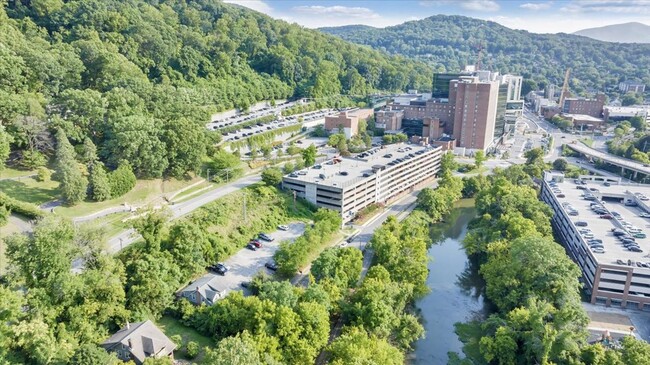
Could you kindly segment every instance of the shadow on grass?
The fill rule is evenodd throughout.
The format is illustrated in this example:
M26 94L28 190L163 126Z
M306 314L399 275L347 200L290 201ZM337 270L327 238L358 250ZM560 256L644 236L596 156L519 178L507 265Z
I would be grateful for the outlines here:
M0 182L0 190L9 196L19 200L39 205L48 201L54 200L58 197L59 191L57 187L47 188L35 186L31 186L20 180L4 180Z

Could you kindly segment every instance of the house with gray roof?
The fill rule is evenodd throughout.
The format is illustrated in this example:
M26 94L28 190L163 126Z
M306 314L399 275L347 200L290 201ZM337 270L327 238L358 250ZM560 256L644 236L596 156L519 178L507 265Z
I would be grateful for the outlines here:
M218 300L226 296L226 290L221 290L217 289L217 284L220 279L217 275L211 274L209 273L192 282L184 288L177 292L178 296L188 299L192 303L196 305L206 304L207 305L213 305Z
M129 323L100 345L107 351L116 353L117 357L121 360L126 361L132 360L138 365L142 364L146 358L152 357L156 358L169 357L173 360L173 352L176 346L162 331L149 320L130 324Z

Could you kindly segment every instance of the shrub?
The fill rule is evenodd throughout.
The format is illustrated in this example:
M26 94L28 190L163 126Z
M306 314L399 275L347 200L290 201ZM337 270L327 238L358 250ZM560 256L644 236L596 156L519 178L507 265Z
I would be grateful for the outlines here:
M181 335L179 334L177 334L172 336L171 335L170 340L178 347L182 347L183 343L183 339Z
M282 181L283 176L281 171L277 168L270 168L264 170L261 175L262 179L266 184L271 186L275 186L279 185Z
M39 166L37 173L36 180L40 182L46 182L50 181L52 173L52 171L47 168L43 166L41 166L40 168Z
M188 358L192 359L196 357L198 355L199 351L199 346L196 342L192 341L191 341L187 343L186 348L186 353Z
M10 197L5 194L0 192L0 206L4 206L8 210L14 213L22 215L28 218L35 219L43 217L44 213L35 205L30 203L20 201Z
M135 185L137 180L135 175L132 170L131 166L126 162L122 162L116 170L112 171L109 175L109 180L111 197L116 198L122 196L130 191Z

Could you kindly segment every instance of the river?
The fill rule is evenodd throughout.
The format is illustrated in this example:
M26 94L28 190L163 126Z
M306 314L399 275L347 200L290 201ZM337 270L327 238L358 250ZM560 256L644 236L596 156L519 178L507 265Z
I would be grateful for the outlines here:
M454 331L454 323L459 322L466 322L472 319L484 318L488 311L483 299L483 291L484 283L479 275L475 266L471 264L462 246L462 241L466 234L468 224L476 215L473 200L462 200L450 214L445 218L445 222L437 224L432 228L432 239L434 243L429 250L430 263L427 284L431 292L415 303L420 312L427 337L415 343L415 350L410 356L412 365L439 365L447 364L449 352L456 352L463 358L462 345Z

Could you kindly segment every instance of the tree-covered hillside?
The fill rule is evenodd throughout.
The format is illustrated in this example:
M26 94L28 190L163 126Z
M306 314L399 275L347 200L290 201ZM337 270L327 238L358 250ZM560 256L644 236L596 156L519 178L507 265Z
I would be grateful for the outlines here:
M603 42L579 36L563 34L537 34L507 28L493 22L458 16L437 15L424 19L382 29L362 26L350 26L334 28L321 28L324 32L336 35L344 39L391 53L427 61L439 70L455 71L467 64L476 64L479 48L483 48L482 64L484 69L514 73L540 81L547 81L561 85L567 67L573 68L571 84L572 89L577 92L589 89L602 90L624 79L632 78L644 80L645 84L650 84L650 44L620 44ZM549 32L553 32L552 21L549 21Z
M61 127L74 146L79 146L88 137L97 147L99 158L111 169L126 159L141 177L156 177L165 174L179 175L193 170L202 155L191 150L209 142L203 134L203 126L212 112L238 107L245 108L256 101L295 96L306 96L323 99L340 94L364 95L375 90L396 90L430 85L431 70L424 64L386 55L324 34L279 21L252 11L215 0L67 0L0 0L0 123L12 141L13 157L34 167L42 163L53 150L52 136L56 128Z

